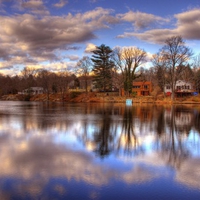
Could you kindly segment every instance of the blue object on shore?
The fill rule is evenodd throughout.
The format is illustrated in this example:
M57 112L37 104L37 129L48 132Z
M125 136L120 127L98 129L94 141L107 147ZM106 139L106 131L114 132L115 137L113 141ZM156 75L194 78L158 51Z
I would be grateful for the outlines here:
M126 105L132 105L132 99L126 99Z
M193 96L197 96L198 94L198 92L193 92Z

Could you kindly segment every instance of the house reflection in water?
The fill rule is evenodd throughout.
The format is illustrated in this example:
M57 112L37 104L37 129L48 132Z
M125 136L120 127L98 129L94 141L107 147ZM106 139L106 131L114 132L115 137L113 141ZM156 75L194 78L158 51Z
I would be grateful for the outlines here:
M166 109L165 116L167 124L168 124L174 128L176 129L176 131L183 133L181 134L186 134L188 135L190 130L191 130L193 124L194 116L193 110L177 106L175 107L171 107L170 109Z

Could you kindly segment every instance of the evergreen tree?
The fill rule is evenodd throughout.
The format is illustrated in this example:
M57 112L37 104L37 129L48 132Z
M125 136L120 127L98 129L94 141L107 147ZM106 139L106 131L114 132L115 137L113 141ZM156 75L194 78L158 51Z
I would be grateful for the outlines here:
M94 84L95 88L99 89L102 91L112 90L112 69L114 65L114 64L111 60L112 49L108 46L105 46L103 43L102 45L97 47L96 50L93 51L93 54L91 59L94 65L92 70L94 73Z

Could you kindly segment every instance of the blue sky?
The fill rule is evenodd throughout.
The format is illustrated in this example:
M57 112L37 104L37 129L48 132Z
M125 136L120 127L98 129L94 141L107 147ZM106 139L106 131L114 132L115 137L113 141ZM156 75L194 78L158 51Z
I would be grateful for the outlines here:
M74 68L78 60L85 56L91 56L91 51L96 46L103 44L110 46L112 48L118 46L122 47L127 46L135 46L145 50L150 55L158 52L166 38L176 35L181 35L187 44L193 51L196 56L200 51L200 0L139 0L125 0L121 1L115 0L16 0L0 0L0 73L11 75L19 74L24 67L29 67L54 71L70 70Z

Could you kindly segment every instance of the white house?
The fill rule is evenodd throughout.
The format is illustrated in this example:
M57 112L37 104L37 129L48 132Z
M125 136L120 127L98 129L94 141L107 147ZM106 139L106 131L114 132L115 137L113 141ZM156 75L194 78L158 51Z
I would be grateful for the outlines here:
M191 82L187 82L182 80L178 80L176 83L175 88L175 93L178 94L190 94L196 91L195 90L195 89L192 83ZM172 91L172 89L170 85L171 84L166 84L164 90L165 94L170 95L171 95Z
M28 88L24 90L21 92L18 93L21 94L33 94L31 95L39 94L43 94L44 92L44 91L43 87L31 87L29 88Z

